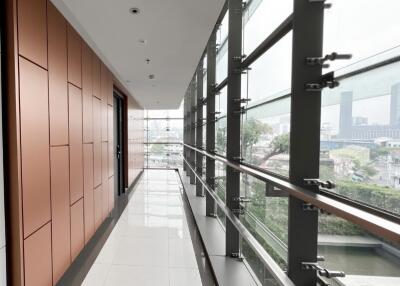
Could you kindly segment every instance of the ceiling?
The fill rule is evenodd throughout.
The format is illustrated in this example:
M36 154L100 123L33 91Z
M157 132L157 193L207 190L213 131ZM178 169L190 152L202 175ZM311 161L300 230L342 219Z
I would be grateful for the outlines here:
M178 108L206 45L207 41L216 22L225 0L120 0L116 1L104 0L51 0L54 4L95 51L131 93L136 100L146 109L171 109ZM135 7L140 8L140 13L136 15L130 14L130 9ZM149 79L149 74L154 74L155 79ZM148 64L145 59L151 59Z

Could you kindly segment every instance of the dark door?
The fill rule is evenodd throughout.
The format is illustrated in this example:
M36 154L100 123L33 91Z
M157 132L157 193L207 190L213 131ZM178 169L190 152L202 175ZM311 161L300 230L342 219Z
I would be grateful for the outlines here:
M114 149L115 153L114 160L114 169L115 197L119 196L125 192L124 183L124 168L123 159L124 155L123 150L124 135L123 128L123 107L124 101L122 97L115 92L114 93L114 129L113 127L114 133Z

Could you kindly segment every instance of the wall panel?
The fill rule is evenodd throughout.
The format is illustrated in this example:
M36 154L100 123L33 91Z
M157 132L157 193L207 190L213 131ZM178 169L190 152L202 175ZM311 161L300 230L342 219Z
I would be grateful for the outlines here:
M24 241L24 260L25 282L25 286L52 286L52 268L51 245L51 225L52 224L48 223Z
M19 53L26 58L46 69L47 69L47 39L46 8L47 4L46 0L18 0L18 35Z
M24 237L26 237L49 221L51 217L50 206L50 172L49 149L49 130L48 107L48 86L47 71L20 57L20 94L21 146L22 176L23 209ZM37 167L40 161L40 168Z
M82 88L82 50L81 39L77 32L73 29L71 25L67 25L67 35L68 57L68 81L78 87Z
M108 186L109 202L109 214L114 209L115 203L115 189L114 180L114 176L113 176L109 178L108 182Z
M102 142L102 183L103 203L103 218L105 218L108 214L109 205L108 184L108 143L106 142Z
M94 233L95 229L94 222L94 201L93 170L93 144L83 144L84 178L84 218L85 240L86 244L90 239Z
M101 66L101 137L103 142L108 140L108 123L107 125L108 117L108 110L107 106L109 90L108 77L108 71L105 65L103 63Z
M93 89L93 96L98 97L96 98L101 99L101 93L100 74L100 61L98 57L92 51L92 69Z
M61 146L59 147L51 147L50 151L51 169L51 195L52 217L52 248L53 274L54 282L58 281L69 266L71 262L70 252L70 222L69 171L69 150L68 146Z
M93 125L94 157L94 186L96 187L101 184L101 130L101 123L100 125L101 117L101 100L100 100L95 97L93 97Z
M95 228L97 229L101 224L103 220L103 205L102 200L103 196L102 191L102 187L101 185L94 189L94 214Z
M71 259L74 260L78 255L83 248L84 246L84 216L83 203L83 199L81 199L71 206Z
M83 107L83 142L88 143L93 142L93 96L92 98L93 92L92 69L92 53L90 49L86 43L82 43L82 85Z
M113 106L108 105L108 175L109 177L113 176L114 172L114 157L116 153L114 150L114 139L113 141L114 133L114 110Z
M83 197L83 162L82 129L82 99L81 90L70 83L68 87L69 95L69 126L70 148L70 170L71 174L70 179L70 196L71 204L75 203L78 200Z
M67 25L65 19L50 2L48 5L48 62L49 89L49 101L50 123L50 145L68 145L68 111L67 70Z

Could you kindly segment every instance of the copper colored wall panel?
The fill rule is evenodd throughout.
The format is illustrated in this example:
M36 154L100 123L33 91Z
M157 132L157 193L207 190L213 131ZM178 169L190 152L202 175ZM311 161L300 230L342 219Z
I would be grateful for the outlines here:
M84 246L84 218L83 203L83 199L81 199L71 206L71 259L74 260L78 255L83 248Z
M109 213L113 210L115 201L114 193L115 191L114 186L114 176L113 176L109 178L108 188L109 198Z
M95 228L97 229L101 224L103 220L103 205L102 200L103 196L102 191L102 187L101 185L94 189L94 214Z
M111 72L109 70L108 72L108 90L109 88L108 97L108 104L112 106L113 106L113 77Z
M24 237L26 237L49 221L51 217L50 206L50 173L49 150L49 133L48 110L48 92L47 71L20 57L20 91L21 145L23 208Z
M94 153L94 187L96 187L101 184L101 128L101 100L100 100L95 97L93 97L93 137L94 145L93 143Z
M70 225L69 180L69 150L68 146L61 146L59 147L51 147L50 150L51 172L51 189L52 223L52 242L53 278L55 283L58 281L69 266L71 262L70 253Z
M52 224L48 223L24 241L24 252L25 282L25 286L52 286L52 268L51 245L51 225Z
M19 53L30 60L43 67L43 68L47 68L47 41L46 8L47 4L46 0L18 0L18 25L19 47Z
M101 127L102 141L107 141L108 139L108 126L107 122L108 118L108 110L107 106L109 90L108 79L108 71L105 65L101 63L101 117Z
M102 142L102 182L103 202L103 218L105 218L108 214L108 201L109 199L108 190L108 144L107 142Z
M98 98L93 97L93 141L96 142L101 142L101 100L97 99Z
M93 52L92 54L92 69L93 89L93 95L97 97L99 99L101 99L101 91L100 68L100 61L98 57Z
M90 49L86 43L82 43L82 85L83 107L83 142L88 143L93 142L93 109L92 104L93 99L92 96L93 92L92 71L92 53Z
M113 106L108 106L108 175L109 177L113 176L114 172L114 156L116 156L116 154L114 148L114 139L113 141L114 133L114 110Z
M67 27L68 62L68 81L78 87L81 87L82 81L82 50L81 39L77 32L69 25Z
M86 244L90 239L94 233L95 229L94 228L94 203L93 168L93 144L83 144L84 166L84 218L85 240Z
M68 108L67 75L67 25L65 19L50 2L48 5L48 63L49 85L49 101L50 123L50 145L68 145Z
M70 148L70 170L71 174L70 179L70 196L71 204L82 198L83 194L83 162L82 129L82 99L81 90L70 83L68 87L69 95L69 126Z

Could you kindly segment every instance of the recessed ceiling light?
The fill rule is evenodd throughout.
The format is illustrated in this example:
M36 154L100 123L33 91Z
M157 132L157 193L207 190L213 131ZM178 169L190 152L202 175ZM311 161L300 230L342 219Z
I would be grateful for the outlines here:
M127 82L128 84L132 82L130 80L126 80L126 84Z
M149 77L149 79L152 79L150 80L155 79L155 75L154 74L150 74Z
M131 14L137 15L140 14L140 9L135 7L133 8L132 8L129 10Z
M141 39L138 39L138 42L141 44L146 45L147 44L147 40L143 39L139 38Z

